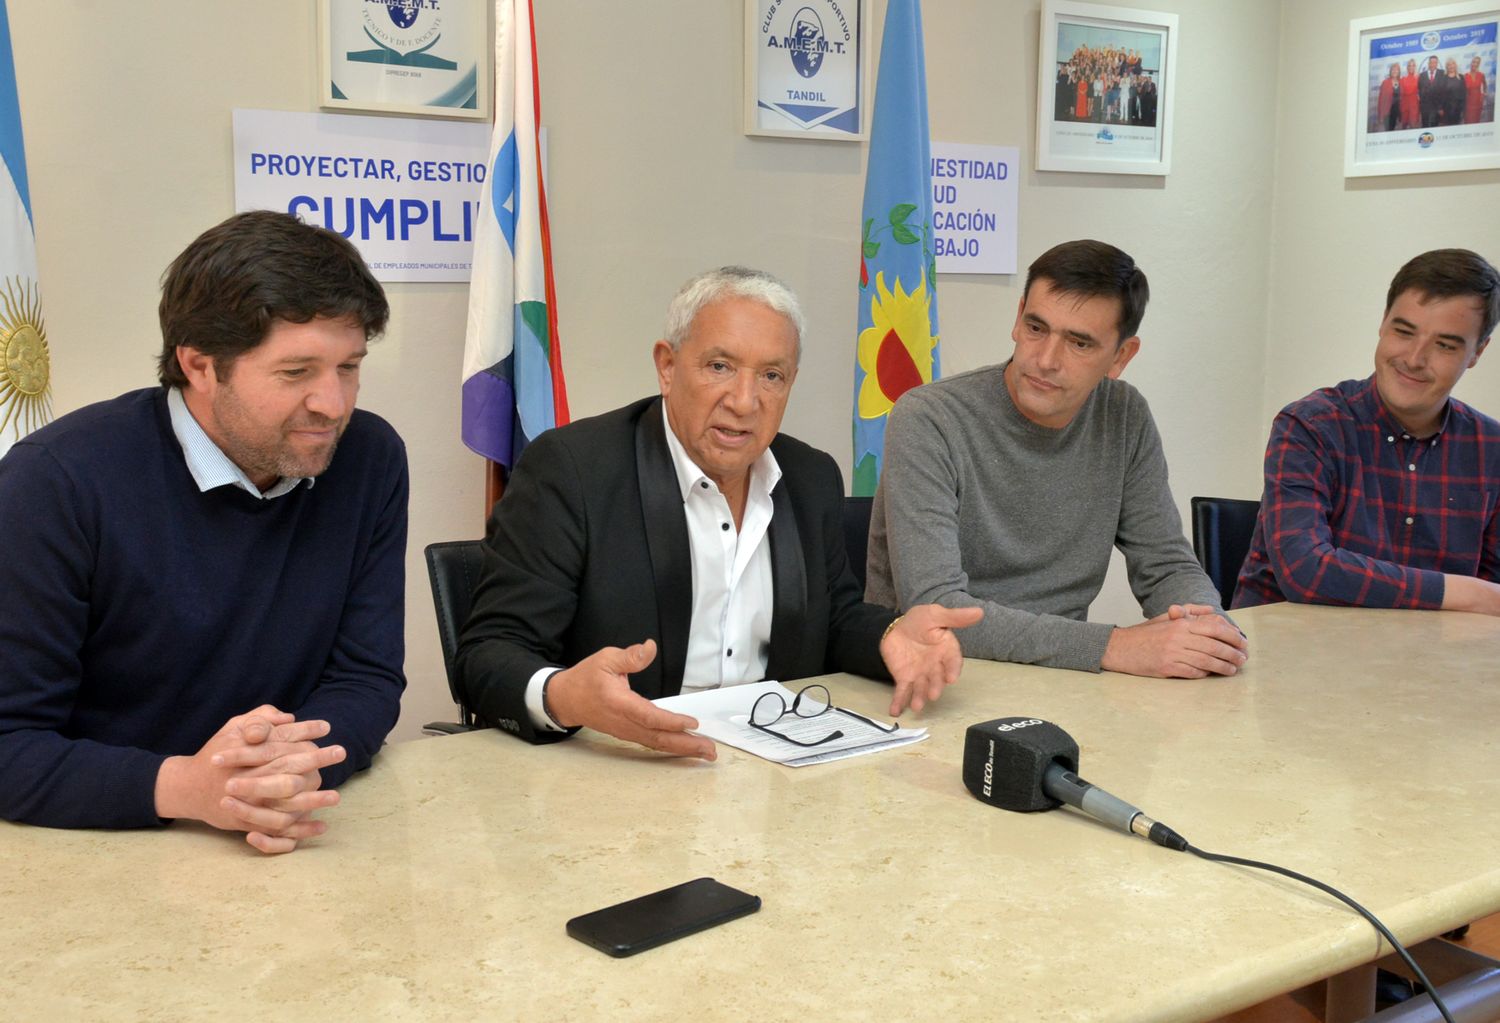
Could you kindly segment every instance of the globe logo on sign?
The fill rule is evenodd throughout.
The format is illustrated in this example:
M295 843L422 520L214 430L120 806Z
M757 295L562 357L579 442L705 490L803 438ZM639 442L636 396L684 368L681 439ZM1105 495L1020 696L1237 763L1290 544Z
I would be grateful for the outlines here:
M398 28L405 29L410 28L415 22L418 16L418 10L413 6L407 6L409 0L386 0L386 7L391 20Z
M793 42L790 55L794 68L802 77L810 79L818 73L824 58L825 38L821 21L811 8L805 7L797 11L792 20L791 33Z
M1431 51L1439 48L1441 41L1441 34L1437 31L1428 31L1421 36L1420 44L1423 51Z
M1435 138L1433 132L1428 131L1422 133L1418 138L1418 143L1421 148L1427 148L1433 145Z

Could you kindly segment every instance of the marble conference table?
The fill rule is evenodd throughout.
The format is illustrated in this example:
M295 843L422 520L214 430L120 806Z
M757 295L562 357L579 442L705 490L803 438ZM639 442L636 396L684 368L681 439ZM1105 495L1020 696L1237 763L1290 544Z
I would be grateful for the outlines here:
M794 770L723 747L717 764L670 760L594 735L535 749L495 730L389 746L369 772L347 783L326 835L285 857L264 858L234 837L184 823L155 832L69 832L0 824L1 1014L12 1019L202 1020L224 1016L284 1020L650 1019L863 1020L1191 1020L1209 1018L1373 960L1384 952L1372 928L1344 906L1285 879L1168 851L1067 810L1021 815L982 805L960 783L965 726L1000 716L1039 716L1063 726L1081 745L1081 774L1175 828L1202 849L1281 863L1344 889L1412 943L1500 909L1500 620L1469 615L1278 606L1237 614L1253 645L1250 664L1235 680L1159 681L969 661L959 684L922 718L932 735L914 747ZM761 912L631 958L614 960L566 936L569 917L707 874L764 898ZM837 704L883 716L889 689L861 678L829 677Z

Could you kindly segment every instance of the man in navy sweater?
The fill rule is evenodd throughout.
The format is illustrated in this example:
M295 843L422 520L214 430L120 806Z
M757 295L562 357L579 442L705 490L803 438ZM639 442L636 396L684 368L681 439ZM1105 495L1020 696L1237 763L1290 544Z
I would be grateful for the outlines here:
M338 801L334 786L367 765L396 720L403 680L404 556L408 481L404 447L388 423L354 407L365 344L386 325L388 302L351 244L337 234L262 210L238 215L202 234L167 269L159 311L164 343L158 366L161 385L80 409L20 440L0 462L0 523L7 542L0 563L0 818L58 827L139 828L181 817L240 832L262 853L286 852L326 827L309 815Z

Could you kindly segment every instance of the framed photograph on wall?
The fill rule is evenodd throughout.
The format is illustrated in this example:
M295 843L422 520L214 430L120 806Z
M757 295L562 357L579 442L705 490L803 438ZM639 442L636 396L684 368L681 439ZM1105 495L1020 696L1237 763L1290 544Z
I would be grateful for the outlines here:
M1349 33L1348 115L1346 125L1345 176L1363 176L1423 173L1500 167L1500 137L1496 130L1497 31L1500 27L1500 0L1479 0L1352 20Z
M750 135L859 141L866 139L869 116L869 0L745 0L744 133Z
M1041 17L1036 162L1037 170L1156 175L1170 173L1178 26L1176 14L1060 0L1045 0Z
M473 119L489 119L491 83L490 63L491 41L486 0L444 0L441 4L394 0L318 0L320 101L323 108Z

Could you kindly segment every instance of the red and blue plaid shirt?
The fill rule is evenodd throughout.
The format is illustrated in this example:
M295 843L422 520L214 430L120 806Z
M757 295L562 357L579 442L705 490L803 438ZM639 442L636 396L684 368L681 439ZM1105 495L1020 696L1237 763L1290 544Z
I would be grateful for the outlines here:
M1435 609L1442 605L1446 572L1500 581L1500 423L1451 398L1435 436L1412 438L1384 407L1372 377L1323 389L1285 407L1274 421L1265 457L1265 485L1259 517L1232 605L1244 607L1279 601L1382 607Z

